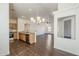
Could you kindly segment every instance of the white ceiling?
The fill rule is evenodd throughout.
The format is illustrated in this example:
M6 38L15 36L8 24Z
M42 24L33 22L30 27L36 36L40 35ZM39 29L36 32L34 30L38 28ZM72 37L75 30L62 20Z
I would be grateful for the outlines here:
M57 8L58 4L54 3L14 3L13 6L16 13L18 17L22 17L23 16L27 18L39 16L46 18L53 18L52 12L57 10ZM32 9L32 11L29 11L29 9Z

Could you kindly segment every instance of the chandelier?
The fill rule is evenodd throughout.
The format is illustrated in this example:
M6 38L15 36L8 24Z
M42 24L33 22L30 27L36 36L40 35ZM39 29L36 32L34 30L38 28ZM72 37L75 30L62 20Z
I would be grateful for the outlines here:
M34 18L35 17L32 17L30 18L31 22L36 23L38 24L43 23L45 22L45 18L43 18L38 16Z

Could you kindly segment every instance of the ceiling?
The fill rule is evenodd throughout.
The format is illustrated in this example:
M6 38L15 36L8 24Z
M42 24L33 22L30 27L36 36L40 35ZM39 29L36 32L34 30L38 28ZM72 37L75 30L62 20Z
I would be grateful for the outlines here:
M42 16L40 17L48 18L52 19L53 17L52 12L57 10L57 8L58 4L56 3L12 3L14 4L9 4L11 5L10 8L11 12L10 10L10 18L23 17L27 18L28 19L31 17ZM13 12L12 13L12 11L13 11ZM13 17L13 15L14 15L14 16Z

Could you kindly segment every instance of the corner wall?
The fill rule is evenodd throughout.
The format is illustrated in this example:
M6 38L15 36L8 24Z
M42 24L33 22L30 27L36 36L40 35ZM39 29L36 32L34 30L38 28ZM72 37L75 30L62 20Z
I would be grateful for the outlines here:
M66 6L67 7L66 9L63 7L63 10L62 7L61 7L61 10L58 10L58 11L54 12L54 48L56 48L64 51L66 51L74 54L79 55L79 4L75 4L74 8L73 6L70 6L68 7L68 5L67 4L64 4L63 5L61 4L61 6ZM60 17L66 17L66 16L75 15L76 16L75 21L76 21L75 32L77 32L75 33L75 40L72 39L69 40L64 38L58 38L58 36L57 36L57 28L58 28L57 23L59 17L60 18ZM69 5L70 5L70 4ZM73 4L74 5L74 4ZM60 6L60 5L59 6Z
M0 55L8 55L9 53L9 4L7 3L0 3Z

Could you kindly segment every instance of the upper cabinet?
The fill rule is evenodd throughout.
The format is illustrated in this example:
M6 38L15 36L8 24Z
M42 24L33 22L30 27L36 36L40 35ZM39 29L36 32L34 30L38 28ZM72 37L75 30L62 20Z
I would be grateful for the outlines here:
M9 22L9 26L10 30L17 30L17 19L10 19Z

